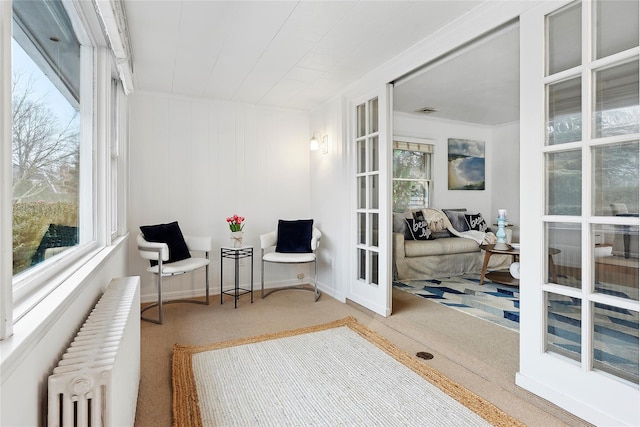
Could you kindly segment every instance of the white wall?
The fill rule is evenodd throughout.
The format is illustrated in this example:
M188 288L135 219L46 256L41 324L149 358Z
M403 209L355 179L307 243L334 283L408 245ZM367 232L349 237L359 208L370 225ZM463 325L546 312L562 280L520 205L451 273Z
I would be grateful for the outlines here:
M254 246L254 280L257 287L260 281L260 248L259 235L276 229L278 219L293 219L313 217L310 210L309 159L309 119L307 113L235 103L144 93L130 95L130 198L128 220L132 235L138 234L140 225L178 221L184 234L211 235L213 239L212 263L210 276L212 291L220 293L220 247L232 244L226 217L236 214L246 217L244 243ZM165 299L202 293L202 277L187 275L165 280ZM144 269L149 265L136 256L135 238L128 243L132 254L129 265L130 275L141 275L141 300L154 301L156 294L153 279ZM282 267L267 264L267 284L297 282L297 272L308 274L308 266ZM224 289L233 284L233 263L226 259L224 267ZM248 259L241 262L241 285L249 283Z
M521 224L520 213L520 130L519 122L515 122L493 127L493 146L492 155L494 159L491 172L492 178L492 201L491 212L497 214L497 209L506 209L508 220L512 225L513 241L519 241L519 232Z
M319 151L311 152L310 175L311 195L311 212L316 219L323 234L319 252L318 275L319 286L337 299L344 301L346 293L349 246L348 236L350 215L349 204L349 184L347 162L348 157L344 146L342 114L343 110L342 99L337 97L312 113L310 126L311 132L319 131L321 135L328 137L328 151L326 155Z
M517 225L519 216L519 125L515 123L497 126L490 126L404 114L397 112L394 116L394 137L405 136L432 140L435 146L433 159L434 183L432 205L437 208L466 208L470 211L479 211L490 225L495 222L498 208L507 209L509 220ZM447 143L449 137L485 141L485 190L448 190L447 163L448 148Z
M124 277L127 260L127 244L123 243L116 247L105 249L85 264L33 310L14 325L14 335L1 343L3 356L0 408L0 425L8 427L37 426L46 425L47 405L47 385L48 377L84 322L93 307L113 277Z

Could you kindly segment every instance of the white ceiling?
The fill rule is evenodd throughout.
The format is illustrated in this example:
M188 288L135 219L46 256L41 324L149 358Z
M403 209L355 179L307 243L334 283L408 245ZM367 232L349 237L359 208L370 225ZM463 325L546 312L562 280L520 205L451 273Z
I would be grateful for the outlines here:
M496 31L432 64L427 65L424 70L413 74L406 82L402 81L394 86L394 110L411 114L422 108L433 108L438 111L429 114L429 117L449 119L488 125L496 125L519 120L519 29L516 23Z
M149 91L307 110L312 110L358 79L477 6L484 1L368 1L234 1L124 0L133 55L133 77L136 90ZM463 85L450 71L441 70L440 83L434 87L421 79L414 90L409 83L402 85L406 94L400 93L398 108L414 108L414 104L445 109L443 98L455 103L452 81L456 81L455 88L471 91L462 95L466 104L476 91L486 101L493 74L484 65L497 63L484 57L473 57L474 69L487 71L468 79ZM458 61L455 67L465 67Z

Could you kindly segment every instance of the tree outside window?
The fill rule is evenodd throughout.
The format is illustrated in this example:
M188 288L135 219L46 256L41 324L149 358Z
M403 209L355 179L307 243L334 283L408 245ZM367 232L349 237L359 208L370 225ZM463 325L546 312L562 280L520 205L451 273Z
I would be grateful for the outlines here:
M408 143L395 141L393 153L393 212L405 212L409 210L426 207L430 206L431 178L432 145L426 144Z

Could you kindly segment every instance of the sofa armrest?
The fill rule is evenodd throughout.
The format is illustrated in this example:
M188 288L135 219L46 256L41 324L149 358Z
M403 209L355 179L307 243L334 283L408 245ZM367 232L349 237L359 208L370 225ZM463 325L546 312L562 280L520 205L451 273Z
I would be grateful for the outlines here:
M393 232L393 244L392 242L393 249L393 257L394 261L400 259L405 259L405 247L404 243L405 243L404 235L401 233L397 233Z

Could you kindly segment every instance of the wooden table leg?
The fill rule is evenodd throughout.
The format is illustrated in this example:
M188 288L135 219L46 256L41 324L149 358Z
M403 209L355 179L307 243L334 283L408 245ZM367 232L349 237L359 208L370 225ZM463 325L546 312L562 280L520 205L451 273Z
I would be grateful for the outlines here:
M490 258L492 254L490 251L485 251L484 263L483 264L479 285L482 286L484 281L485 276L489 261Z

